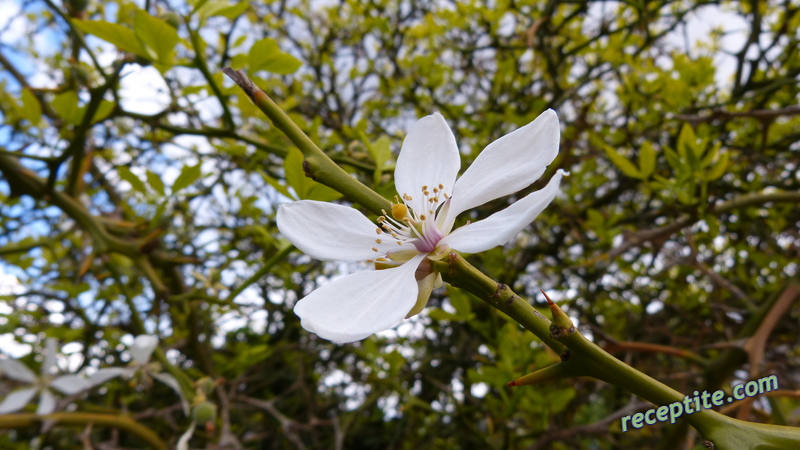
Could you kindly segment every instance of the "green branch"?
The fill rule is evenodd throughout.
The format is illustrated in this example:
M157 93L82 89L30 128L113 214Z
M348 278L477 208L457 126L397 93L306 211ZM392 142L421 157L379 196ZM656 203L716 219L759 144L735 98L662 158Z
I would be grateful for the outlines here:
M25 414L14 414L0 415L0 429L13 429L33 427L45 422L51 422L63 425L94 425L105 426L120 429L135 435L148 444L149 448L160 450L168 450L168 445L163 441L151 430L126 416L107 414L67 412L61 412L47 415Z
M657 405L662 406L683 402L686 396L649 376L627 365L581 335L556 305L550 303L555 318L553 322L547 319L505 285L499 284L479 271L455 253L451 253L447 262L443 261L433 263L434 270L441 271L444 280L475 295L506 314L532 332L550 347L561 354L562 361L516 380L510 385L520 385L576 376L588 376L610 383ZM714 443L717 449L779 449L793 448L800 440L800 428L753 423L730 418L708 408L680 416L703 434L704 438Z
M241 71L226 68L222 71L238 84L255 104L298 148L303 154L305 159L303 166L305 174L318 182L336 190L352 201L359 204L377 215L381 215L383 210L387 210L392 207L390 202L354 178L335 163L301 130L281 108L260 89Z

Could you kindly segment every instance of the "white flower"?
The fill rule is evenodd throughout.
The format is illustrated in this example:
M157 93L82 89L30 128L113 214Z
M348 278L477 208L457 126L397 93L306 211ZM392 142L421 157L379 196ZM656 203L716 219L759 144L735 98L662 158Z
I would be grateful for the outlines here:
M88 378L92 386L97 386L119 376L133 376L138 372L156 379L165 384L177 392L180 398L184 412L189 415L189 405L185 397L178 381L170 374L156 371L159 370L150 363L151 356L158 344L158 337L149 335L140 335L135 338L130 350L132 359L128 367L119 368L115 367L100 369Z
M55 377L52 372L56 365L57 353L57 344L56 339L47 339L44 358L41 368L41 374L37 377L35 373L17 360L9 359L0 360L0 371L5 377L28 384L31 386L11 392L0 404L0 414L8 414L21 410L39 393L39 402L36 414L41 415L51 414L54 410L56 405L56 399L50 389L55 389L67 395L73 395L92 387L92 384L82 377L72 374L68 374Z
M563 171L559 170L546 187L517 201L505 209L477 222L452 230L456 217L462 212L523 189L538 179L557 155L560 136L558 119L555 111L547 110L531 123L501 138L487 146L460 178L456 180L460 165L460 156L454 136L442 116L438 113L420 119L409 132L403 143L395 168L395 183L400 197L389 212L378 218L377 226L355 209L341 205L312 201L300 201L281 205L277 214L277 224L281 233L299 249L316 259L328 261L372 261L379 270L354 273L324 285L298 302L294 309L305 329L337 343L353 342L389 328L404 318L418 313L426 304L432 289L441 282L440 275L431 272L428 261L444 257L451 249L466 253L477 253L505 243L532 221L556 196Z

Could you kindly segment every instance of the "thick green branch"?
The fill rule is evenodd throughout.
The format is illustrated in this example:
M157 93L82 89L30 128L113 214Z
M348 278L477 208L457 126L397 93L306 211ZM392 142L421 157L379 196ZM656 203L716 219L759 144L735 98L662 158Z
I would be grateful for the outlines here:
M496 282L479 271L455 253L450 253L448 261L433 262L434 269L441 272L444 280L457 287L467 290L508 315L562 355L562 361L516 381L513 385L533 383L562 377L588 376L610 383L660 406L683 402L686 396L649 376L627 365L585 338L572 326L565 327L564 322L570 325L568 318L561 313L561 322L551 322L506 286ZM709 409L702 409L681 416L720 449L777 449L793 448L800 440L800 428L760 424L742 421L728 417ZM552 305L551 309L560 311L557 306Z
M304 168L305 174L318 182L337 190L350 200L361 205L377 215L381 215L383 210L388 210L391 206L390 202L358 181L336 164L293 122L289 116L241 71L225 68L223 72L238 84L245 92L259 109L298 147L305 157Z

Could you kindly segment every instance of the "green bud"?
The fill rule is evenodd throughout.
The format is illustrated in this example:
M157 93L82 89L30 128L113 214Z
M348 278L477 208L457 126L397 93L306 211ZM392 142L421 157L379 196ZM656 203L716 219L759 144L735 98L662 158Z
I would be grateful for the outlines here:
M192 418L199 424L205 424L210 422L212 423L216 421L217 410L217 406L210 402L206 401L198 404L193 407L192 414Z

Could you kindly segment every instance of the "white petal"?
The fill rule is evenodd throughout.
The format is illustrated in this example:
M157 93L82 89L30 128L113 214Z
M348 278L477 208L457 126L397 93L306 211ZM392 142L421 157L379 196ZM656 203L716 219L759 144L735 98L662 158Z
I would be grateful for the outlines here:
M302 319L301 324L305 329L321 337L340 344L360 340L373 334L390 328L403 319L415 304L417 300L418 289L414 274L422 259L426 257L428 253L420 253L407 262L396 268L355 273L322 286L298 302L293 310Z
M178 381L171 374L165 373L150 373L151 376L156 379L170 387L179 395L184 413L188 416L190 412L190 407L188 402L186 399Z
M187 450L189 449L188 445L196 426L196 422L192 421L189 428L187 429L185 433L181 435L176 445L176 450Z
M2 374L8 378L18 381L30 384L34 384L37 379L35 373L22 363L16 360L10 359L0 360L0 374Z
M131 375L136 371L129 368L115 368L106 368L100 369L89 377L88 381L92 387L101 385L114 378L124 375Z
M414 248L413 244L397 245L395 240L385 234L379 236L376 232L377 226L358 211L350 207L324 202L305 200L280 205L277 215L277 224L280 231L287 239L299 249L313 258L326 261L361 261L378 257L388 252ZM375 239L381 239L382 243L378 244ZM379 252L372 251L375 247Z
M153 352L158 344L158 337L150 335L140 335L135 338L133 345L132 343L130 350L134 364L137 365L144 365L148 363Z
M560 138L560 130L557 114L552 110L547 110L532 122L504 136L488 145L478 156L456 183L452 197L452 202L448 213L449 225L462 212L503 196L511 194L528 186L537 180L557 155Z
M0 404L0 414L9 414L20 410L24 408L36 394L38 390L37 388L23 388L9 393Z
M46 415L51 414L55 410L56 402L56 398L50 391L46 389L42 389L40 393L40 399L36 413L38 415Z
M532 193L517 201L507 208L492 215L485 219L457 229L440 241L440 245L445 244L456 250L467 253L477 253L505 243L535 219L538 214L548 206L558 193L560 181L565 172L559 169L544 189Z
M41 372L43 376L49 375L52 373L52 369L56 366L58 349L57 348L57 340L54 338L48 338L46 340L44 360L41 368Z
M419 119L410 130L405 139L398 157L395 172L395 184L399 195L408 194L414 199L409 203L416 212L424 212L427 208L422 195L422 186L428 186L430 190L440 184L444 185L443 192L451 195L460 166L460 156L454 135L444 119L440 114L436 113Z
M49 386L67 395L73 395L88 389L92 387L92 384L86 379L77 375L68 374L60 376L52 380L49 384Z

